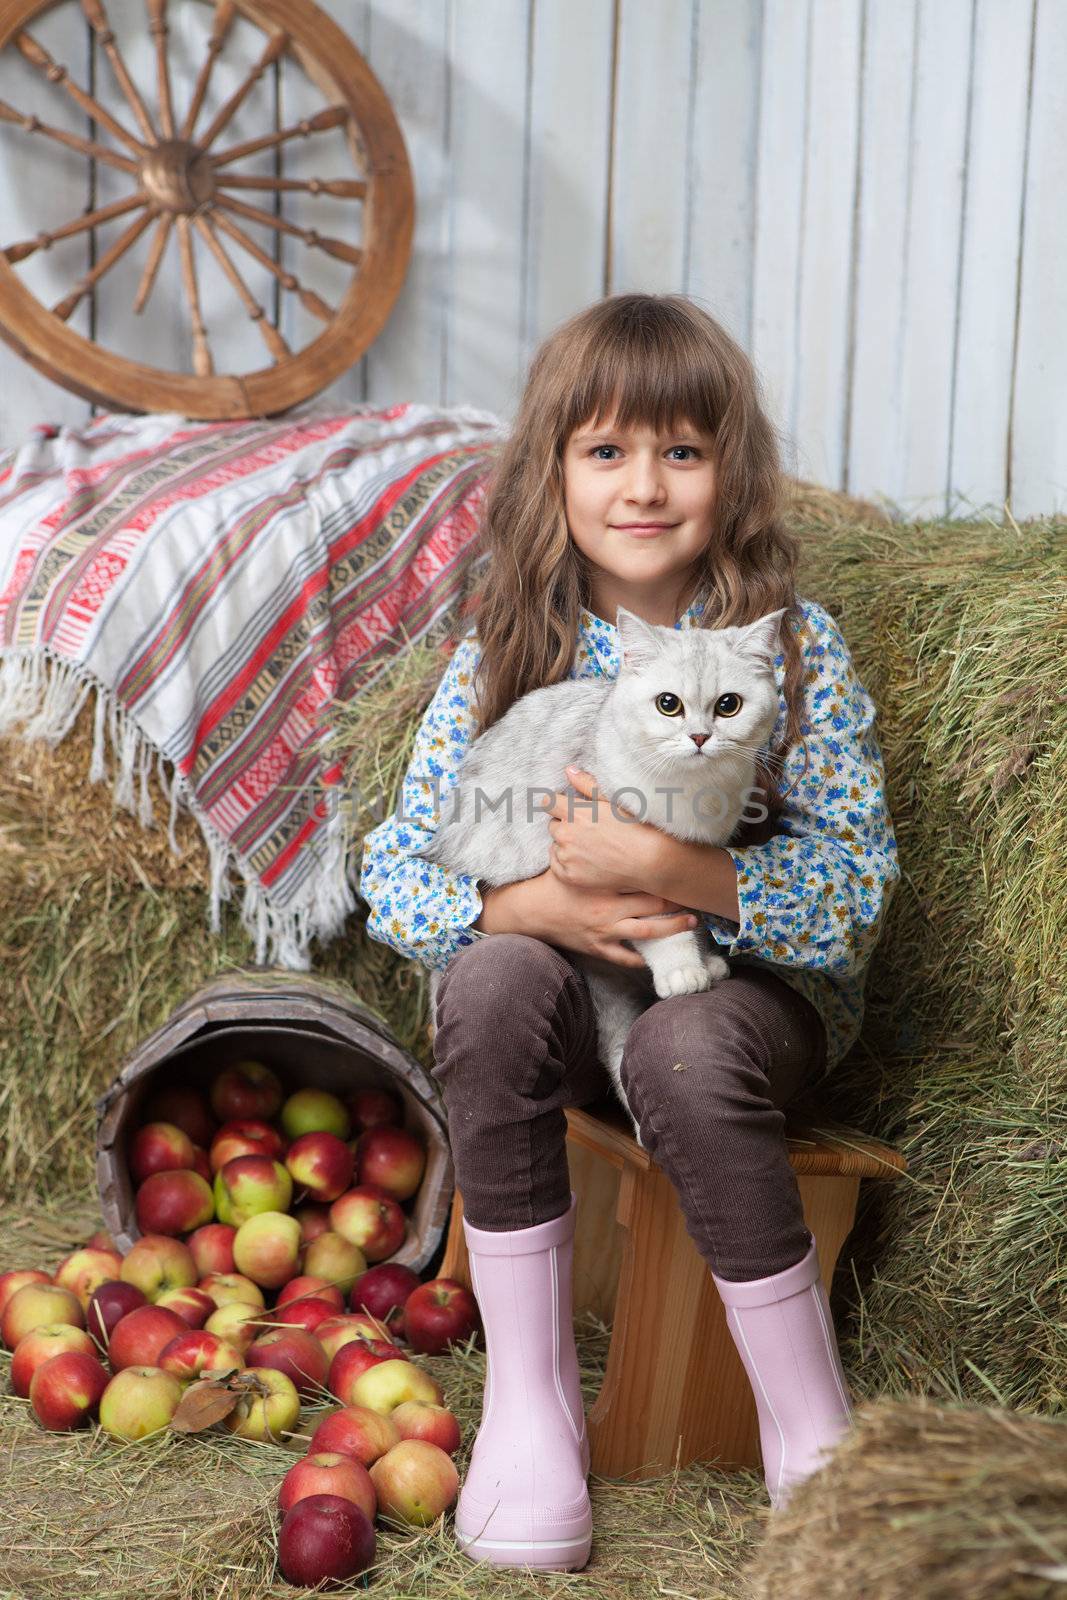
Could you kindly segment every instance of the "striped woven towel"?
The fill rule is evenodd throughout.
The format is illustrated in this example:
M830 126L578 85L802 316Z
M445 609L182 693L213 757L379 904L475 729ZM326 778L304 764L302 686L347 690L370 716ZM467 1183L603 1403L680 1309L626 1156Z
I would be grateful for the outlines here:
M173 413L143 417L103 413L82 430L45 429L0 461L0 732L58 742L68 733L89 694L97 693L90 779L107 782L107 741L116 760L111 792L148 827L154 824L147 782L153 759L170 805L169 842L181 805L195 816L211 853L210 927L219 932L221 899L231 899L231 870L244 881L242 921L255 940L256 960L306 970L311 938L332 938L357 905L358 859L347 859L339 766L320 753L329 701L345 701L371 684L405 640L447 638L479 569L478 520L502 424L488 412L400 405L264 420L198 424Z

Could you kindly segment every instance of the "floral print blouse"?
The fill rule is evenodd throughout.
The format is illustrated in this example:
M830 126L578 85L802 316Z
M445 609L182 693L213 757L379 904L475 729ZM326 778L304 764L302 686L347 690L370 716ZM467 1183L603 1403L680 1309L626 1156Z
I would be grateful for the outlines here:
M846 1053L861 1029L866 968L900 875L893 827L886 803L883 760L874 728L876 708L856 674L847 645L833 618L820 604L797 597L803 615L804 707L801 727L810 757L805 777L803 747L794 744L784 758L782 789L796 781L770 840L742 848L725 847L736 866L740 924L705 911L704 923L731 963L765 965L812 1003L826 1024L828 1073ZM370 909L367 933L432 970L442 969L459 949L486 935L473 928L483 904L474 879L410 856L436 825L433 778L439 779L441 803L458 780L458 768L474 727L469 695L481 650L473 628L457 646L417 732L397 812L365 835L359 890ZM570 678L615 677L619 671L617 627L584 609ZM780 738L786 725L783 653L774 660L780 707L773 738ZM698 599L673 626L697 626L704 602Z

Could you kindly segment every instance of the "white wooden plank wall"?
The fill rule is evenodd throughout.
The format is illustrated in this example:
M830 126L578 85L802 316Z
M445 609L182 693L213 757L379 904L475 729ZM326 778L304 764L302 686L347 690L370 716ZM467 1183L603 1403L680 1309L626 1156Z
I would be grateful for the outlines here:
M512 419L530 357L544 335L577 309L606 294L629 290L687 293L720 320L753 356L789 470L913 515L1023 517L1067 511L1067 299L1061 198L1067 145L1067 0L624 0L319 0L359 47L389 96L406 138L418 192L413 261L391 319L371 349L317 403L466 402ZM32 236L128 192L129 177L4 124L0 129L3 243ZM166 367L192 371L187 309L172 241L145 314L132 312L151 230L76 310L71 325L114 349ZM217 371L250 371L265 364L265 346L218 265L197 239L201 296ZM17 442L35 422L83 422L92 409L32 370L0 346L0 442ZM75 0L60 0L32 31L122 121L131 114ZM321 109L323 97L289 57L256 86L222 141L232 144ZM16 269L48 305L58 301L127 224L124 218L31 257ZM76 105L9 49L0 61L0 98L74 132L90 131ZM242 171L296 177L350 175L343 135L337 131L258 154ZM171 56L179 122L206 45L213 8L202 0L170 0ZM335 303L349 269L298 240L241 223L279 267ZM320 326L267 268L227 242L248 286L296 348L313 339ZM156 104L155 62L142 0L106 0L109 17L149 105ZM263 35L241 20L217 65L198 127L204 127L258 55ZM358 207L346 201L286 193L281 211L301 226L358 238ZM270 191L240 196L272 211Z

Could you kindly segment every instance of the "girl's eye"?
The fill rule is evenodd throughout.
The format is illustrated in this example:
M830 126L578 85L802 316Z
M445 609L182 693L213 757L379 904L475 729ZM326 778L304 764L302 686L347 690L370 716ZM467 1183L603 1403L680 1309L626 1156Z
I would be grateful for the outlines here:
M683 704L677 696L670 692L661 692L655 699L654 703L657 709L666 716L675 717L683 714L684 709Z
M733 717L737 715L743 704L742 698L735 693L729 692L719 697L714 710L716 715L726 717Z
M605 450L613 451L619 448L615 446L601 445L593 448L591 453L599 459L603 459L599 454L600 451ZM671 448L672 452L680 450L688 452L691 457L697 454L696 448L691 446L676 446Z

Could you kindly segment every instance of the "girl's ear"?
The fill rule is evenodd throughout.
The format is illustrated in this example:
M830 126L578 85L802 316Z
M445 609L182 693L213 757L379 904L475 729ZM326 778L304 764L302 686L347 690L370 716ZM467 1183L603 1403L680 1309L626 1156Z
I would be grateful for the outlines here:
M661 647L657 637L658 629L620 605L617 609L617 627L619 635L620 657L620 667L632 669L648 665L659 655Z

